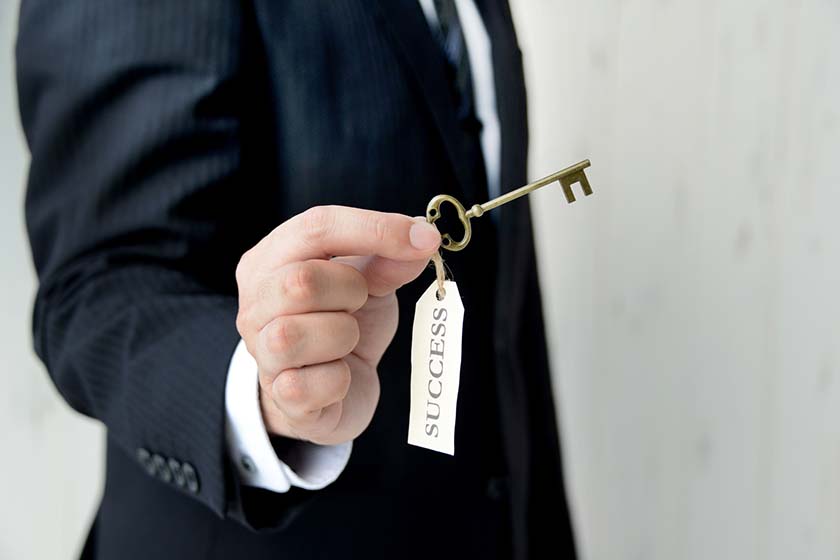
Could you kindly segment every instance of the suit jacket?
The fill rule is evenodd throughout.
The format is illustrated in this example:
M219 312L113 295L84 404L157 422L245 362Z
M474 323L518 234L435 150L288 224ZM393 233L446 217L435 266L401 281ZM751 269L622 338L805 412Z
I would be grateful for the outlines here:
M350 463L337 482L321 491L277 494L239 485L224 444L224 386L229 359L237 342L235 269L239 256L282 221L316 204L339 204L419 215L433 194L449 193L470 204L486 197L486 186L472 173L468 145L446 82L445 65L416 0L148 0L22 1L16 55L21 116L32 157L26 200L27 225L40 284L34 308L34 345L61 394L72 407L108 426L105 492L83 555L106 558L332 558L457 557L462 556L571 558L574 550L563 485L528 201L524 199L500 208L498 229L489 218L474 221L474 239L464 252L446 255L467 309L455 458L407 446L410 328L414 302L432 279L431 273L399 291L401 326L379 369L383 394L371 427L356 440ZM517 187L526 180L527 124L521 57L506 0L477 1L491 37L502 138L501 188Z

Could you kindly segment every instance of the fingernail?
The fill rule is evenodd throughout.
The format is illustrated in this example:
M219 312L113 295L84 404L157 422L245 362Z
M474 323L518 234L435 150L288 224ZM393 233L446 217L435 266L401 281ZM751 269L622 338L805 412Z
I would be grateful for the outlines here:
M437 247L440 242L440 235L436 227L430 224L423 218L415 218L416 222L410 227L410 242L415 249L426 251Z

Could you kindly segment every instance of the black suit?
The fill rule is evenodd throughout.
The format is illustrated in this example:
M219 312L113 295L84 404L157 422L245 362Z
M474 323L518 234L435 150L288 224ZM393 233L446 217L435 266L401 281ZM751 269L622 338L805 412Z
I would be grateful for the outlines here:
M22 0L17 55L21 115L33 157L25 209L40 286L34 312L35 345L61 394L74 408L105 423L108 433L106 490L84 553L103 558L370 558L500 556L570 558L574 552L562 480L528 204L524 199L499 209L499 231L488 216L474 222L474 239L463 253L446 255L467 307L455 458L407 446L410 328L414 302L432 279L431 272L399 291L401 327L379 367L383 393L372 425L355 443L350 463L337 482L321 491L277 494L238 485L224 442L224 387L228 364L237 340L235 267L241 254L279 223L316 204L339 204L419 215L432 195L447 192L470 204L487 197L475 127L457 120L440 53L416 0L182 0L70 1ZM501 186L508 189L526 181L527 130L521 57L505 0L477 1L492 41L502 139Z

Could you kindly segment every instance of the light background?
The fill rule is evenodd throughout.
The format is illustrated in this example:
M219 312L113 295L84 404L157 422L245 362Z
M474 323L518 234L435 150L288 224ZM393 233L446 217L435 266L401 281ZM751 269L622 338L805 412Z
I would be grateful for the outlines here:
M531 96L532 174L535 178L588 156L595 195L568 207L558 186L532 194L570 495L585 560L711 559L744 560L834 559L840 557L840 231L836 221L840 201L840 3L835 0L693 0L513 0ZM21 218L26 158L15 107L12 55L16 2L0 4L0 257L0 501L0 559L76 557L101 489L103 432L95 423L72 413L59 397L30 350L29 318L34 281Z

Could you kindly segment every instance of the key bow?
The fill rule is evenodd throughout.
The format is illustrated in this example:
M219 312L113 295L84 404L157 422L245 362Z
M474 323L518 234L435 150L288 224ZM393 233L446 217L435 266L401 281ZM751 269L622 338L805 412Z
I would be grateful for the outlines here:
M444 248L451 251L460 251L467 245L471 238L472 233L471 228L470 219L463 205L454 196L443 194L439 194L432 198L427 206L426 215L428 223L434 223L441 215L440 207L443 203L447 202L453 205L457 211L458 217L464 228L464 236L460 241L456 240L448 233L441 233L441 243Z

